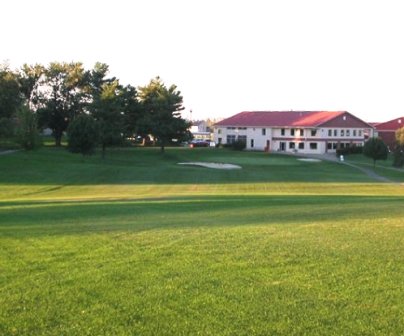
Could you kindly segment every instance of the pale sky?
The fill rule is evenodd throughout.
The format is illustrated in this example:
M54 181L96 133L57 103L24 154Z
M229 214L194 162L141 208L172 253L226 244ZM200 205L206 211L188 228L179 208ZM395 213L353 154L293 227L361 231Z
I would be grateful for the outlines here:
M346 110L367 121L384 121L404 115L404 13L402 0L108 0L1 0L0 5L1 12L0 29L0 62L7 60L14 69L24 64L40 63L46 65L52 61L81 61L89 70L98 61L106 63L110 66L110 75L118 77L124 85L144 86L155 76L160 76L167 85L176 84L184 97L184 117L189 118L191 108L193 119L228 117L244 110Z

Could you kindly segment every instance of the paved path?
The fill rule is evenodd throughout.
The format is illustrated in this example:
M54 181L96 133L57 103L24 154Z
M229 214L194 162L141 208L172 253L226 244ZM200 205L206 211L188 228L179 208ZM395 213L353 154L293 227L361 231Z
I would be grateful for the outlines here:
M0 155L4 155L13 153L18 151L20 150L3 150L5 151L0 150Z
M371 178L377 180L381 182L392 183L397 183L397 182L376 174L373 170L359 166L355 164L344 161L340 161L338 157L334 154L294 154L302 157L313 158L335 162L340 164L344 164L359 170L361 171Z

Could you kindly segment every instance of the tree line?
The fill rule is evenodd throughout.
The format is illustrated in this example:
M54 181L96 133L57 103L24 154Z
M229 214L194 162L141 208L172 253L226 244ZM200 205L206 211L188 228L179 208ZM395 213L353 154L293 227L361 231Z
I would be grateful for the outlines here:
M183 106L183 98L176 85L166 86L159 77L154 78L145 86L136 88L130 85L122 85L117 77L108 77L109 67L106 63L96 63L92 69L88 70L79 62L53 62L46 66L39 64L31 65L25 64L19 69L13 70L5 64L0 65L0 138L15 137L24 148L35 148L38 142L38 131L47 128L51 130L56 146L61 146L63 134L68 133L69 149L74 152L91 153L97 145L101 146L103 155L108 146L122 144L126 139L135 135L142 137L152 136L162 149L174 139L180 141L189 139L191 135L189 131L190 123L181 117Z

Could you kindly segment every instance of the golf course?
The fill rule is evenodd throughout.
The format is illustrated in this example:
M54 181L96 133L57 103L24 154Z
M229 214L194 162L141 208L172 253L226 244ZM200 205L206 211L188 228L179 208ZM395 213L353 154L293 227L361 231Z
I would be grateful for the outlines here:
M0 335L311 335L403 335L404 328L404 169L391 169L391 164L377 162L376 168L367 158L348 158L343 162L300 160L297 156L213 148L167 148L163 154L159 148L147 147L108 149L104 160L98 152L92 156L73 154L62 148L46 146L34 151L19 151L0 156ZM202 162L237 166L241 169L217 169L188 163ZM367 169L390 182L381 182L357 167Z

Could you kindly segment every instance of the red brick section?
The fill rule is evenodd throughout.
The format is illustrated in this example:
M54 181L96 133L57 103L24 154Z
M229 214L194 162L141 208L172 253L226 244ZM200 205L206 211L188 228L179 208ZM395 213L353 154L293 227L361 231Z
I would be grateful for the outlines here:
M404 117L400 117L383 123L378 123L375 127L378 133L378 135L392 151L395 148L396 144L395 132L399 129L403 127L404 127Z

